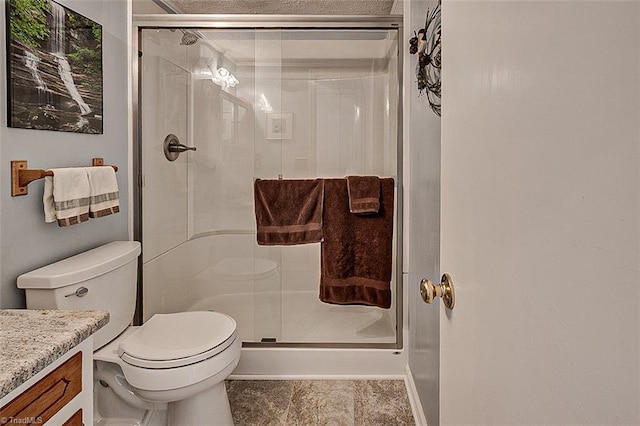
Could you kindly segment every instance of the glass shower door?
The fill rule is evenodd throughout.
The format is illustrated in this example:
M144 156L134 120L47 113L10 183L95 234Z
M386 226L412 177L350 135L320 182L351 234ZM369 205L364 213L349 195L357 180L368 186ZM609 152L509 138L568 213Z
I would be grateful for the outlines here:
M189 239L189 199L188 195L189 165L189 155L182 153L173 162L167 159L164 148L165 140L172 135L182 144L190 144L189 108L190 98L191 74L188 69L187 53L176 39L177 34L167 31L145 32L143 47L141 92L141 132L142 216L143 275L145 279L143 298L145 305L144 316L145 320L155 313L179 311L189 304L188 296L180 283L188 272L179 265L179 259L169 254Z
M252 178L275 179L282 176L282 127L274 130L274 124L282 111L282 35L280 29L256 29L254 33L255 48L254 52L253 81L248 81L246 86L240 89L250 91L252 85L254 105L258 105L255 111L255 130L253 142L254 159L255 159ZM282 342L283 315L282 296L283 285L282 266L282 247L274 246L257 246L254 233L252 244L254 248L254 318L255 342ZM273 269L275 273L269 277L268 269ZM255 219L251 229L255 232Z
M154 314L194 310L210 310L226 313L237 321L239 338L248 343L270 342L351 345L394 344L397 340L398 273L390 283L394 301L391 309L353 305L333 305L319 301L320 245L260 246L256 241L253 190L254 179L294 179L341 178L350 175L394 176L398 184L398 77L397 30L330 29L198 29L194 44L184 44L184 29L155 28L142 30L141 125L143 254L143 320ZM197 151L183 153L175 162L165 160L161 143L168 134L174 134L183 144L197 147Z

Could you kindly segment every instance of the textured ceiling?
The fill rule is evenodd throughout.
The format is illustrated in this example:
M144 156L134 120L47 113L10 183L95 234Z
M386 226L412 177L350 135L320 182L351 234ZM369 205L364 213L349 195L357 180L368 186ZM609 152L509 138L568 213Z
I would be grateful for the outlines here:
M299 14L328 15L390 15L395 0L161 0L183 14ZM153 0L159 2L160 0Z

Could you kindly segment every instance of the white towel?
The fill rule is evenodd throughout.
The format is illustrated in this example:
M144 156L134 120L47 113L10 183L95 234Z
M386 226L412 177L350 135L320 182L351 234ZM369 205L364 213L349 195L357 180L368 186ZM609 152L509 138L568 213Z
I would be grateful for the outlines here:
M56 215L54 202L53 195L53 177L46 176L44 182L44 190L43 199L45 219L45 223L50 223L56 221Z
M119 192L115 170L110 166L100 166L96 167L89 167L85 168L89 180L90 190L89 216L92 218L98 218L119 212Z
M84 168L61 168L52 170L54 177L45 177L45 185L43 198L45 217L45 222L52 222L57 220L59 227L67 226L87 221L89 217L89 198L90 192L88 176Z

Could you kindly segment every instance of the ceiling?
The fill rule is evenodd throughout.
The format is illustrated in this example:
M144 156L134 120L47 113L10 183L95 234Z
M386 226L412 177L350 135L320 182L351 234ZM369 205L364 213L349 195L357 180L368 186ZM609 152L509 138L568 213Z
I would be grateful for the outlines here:
M279 14L304 15L308 14L317 15L386 15L391 14L395 3L403 3L395 0L260 0L149 0L157 5L181 14ZM134 1L134 9L138 2ZM396 10L392 13L401 13Z

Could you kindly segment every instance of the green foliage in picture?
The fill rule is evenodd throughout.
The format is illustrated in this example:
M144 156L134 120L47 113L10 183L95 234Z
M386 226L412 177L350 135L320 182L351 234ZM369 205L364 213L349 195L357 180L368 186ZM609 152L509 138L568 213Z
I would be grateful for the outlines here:
M67 21L67 26L70 33L76 35L75 40L70 43L70 52L67 53L67 57L74 71L85 75L87 79L81 83L85 89L95 91L102 91L102 26L83 16L79 15L69 15Z
M68 14L67 20L68 29L72 31L89 32L89 29L93 37L93 41L97 44L101 44L102 36L102 29L100 25L85 17L81 15L75 14Z
M41 42L49 36L49 29L47 25L47 14L50 9L50 3L46 0L10 0L10 34L12 38L34 48L38 48Z
M92 33L97 44L97 45L101 47L102 39L102 26L96 23L92 23Z
M89 78L84 82L82 84L86 89L100 91L102 90L102 71L101 58L102 54L101 50L90 49L86 48L79 48L71 54L70 52L67 56L73 69L87 76Z

